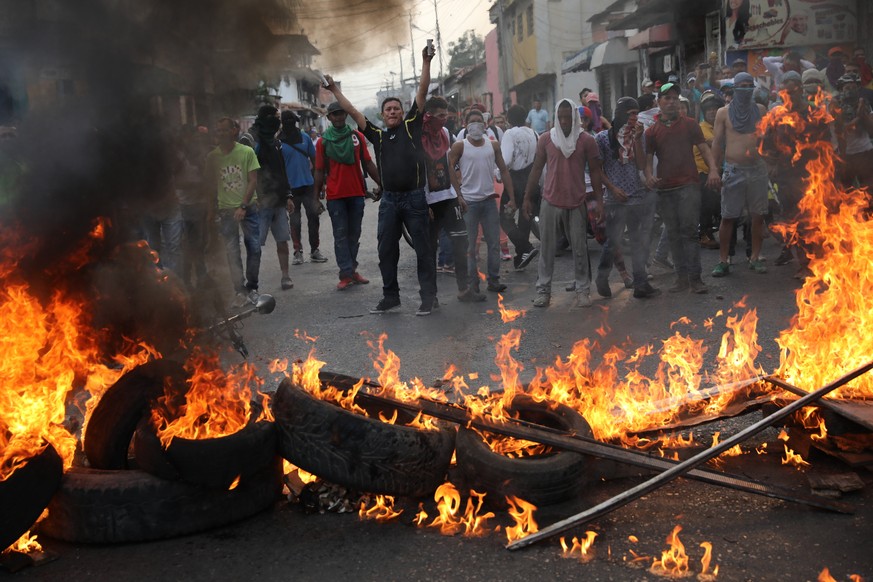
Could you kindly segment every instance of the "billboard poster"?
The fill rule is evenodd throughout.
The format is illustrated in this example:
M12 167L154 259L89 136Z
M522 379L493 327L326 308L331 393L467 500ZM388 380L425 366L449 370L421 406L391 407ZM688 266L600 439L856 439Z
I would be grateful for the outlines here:
M857 0L725 0L726 46L728 50L745 50L749 49L854 43L857 39L858 27Z

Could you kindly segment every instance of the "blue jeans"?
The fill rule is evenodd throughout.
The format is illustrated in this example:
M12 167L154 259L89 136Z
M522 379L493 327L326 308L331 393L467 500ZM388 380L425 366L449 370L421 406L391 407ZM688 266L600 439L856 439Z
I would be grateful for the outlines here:
M195 276L198 285L203 285L207 277L206 257L207 237L207 204L202 204L180 204L184 236L182 247L183 280L189 285L193 284Z
M451 239L443 227L439 230L438 245L438 265L445 266L454 266L455 262Z
M383 281L383 296L399 299L399 287L397 276L399 257L399 241L401 237L401 225L405 225L413 241L417 260L417 272L420 289L419 293L423 301L436 296L436 274L435 263L432 259L430 239L429 210L424 190L420 189L406 192L384 191L380 202L377 231L379 266Z
M672 254L676 273L680 279L687 278L694 280L699 280L701 276L700 246L698 236L698 225L701 199L699 186L696 182L679 188L658 193L658 211L665 224Z
M220 209L218 213L220 234L224 243L230 273L235 292L239 293L247 290L257 290L261 253L259 223L259 212L257 206L253 204L246 211L244 218L238 223L234 218L235 209ZM242 229L243 239L246 250L246 257L245 276L243 272L239 236Z
M613 266L615 249L621 242L624 231L626 226L630 237L634 285L637 289L645 287L647 283L647 275L646 264L648 253L648 247L653 219L655 203L654 197L649 196L648 200L641 204L617 204L605 206L607 240L602 249L598 270L598 276L607 278Z
M474 288L478 288L479 280L479 272L476 260L476 234L481 224L487 250L487 280L489 284L498 284L500 271L500 224L498 207L493 198L488 198L484 200L473 202L468 202L468 209L464 217L467 227L467 232L469 237L468 252L468 266L469 280Z
M182 276L182 254L183 220L179 205L174 205L165 216L160 217L147 213L142 220L142 233L143 237L149 245L159 256L159 265L163 268L169 269L178 275Z
M364 214L365 199L362 195L331 200L327 200L327 208L331 221L334 240L334 250L339 270L339 278L349 278L356 272L358 264L357 259L362 222Z

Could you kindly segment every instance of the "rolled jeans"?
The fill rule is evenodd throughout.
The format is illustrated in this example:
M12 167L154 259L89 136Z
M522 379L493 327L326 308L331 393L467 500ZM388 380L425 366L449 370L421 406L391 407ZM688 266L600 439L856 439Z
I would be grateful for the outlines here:
M380 202L377 231L379 266L383 281L383 296L399 299L399 286L397 276L399 257L399 241L402 235L401 225L405 225L412 239L417 259L417 272L420 289L419 293L423 301L436 296L436 267L432 257L430 238L430 223L429 210L424 189L402 192L384 191Z
M538 275L536 286L538 294L550 295L559 226L568 237L574 260L574 275L576 292L588 294L590 290L590 275L587 239L587 209L581 201L579 207L571 209L558 208L542 198L540 209L540 237L541 243L538 266Z
M471 202L467 201L468 208L464 218L468 233L476 233L481 225L487 249L487 280L489 284L499 284L501 254L500 245L500 231L499 210L492 196L483 200ZM467 252L469 282L478 290L479 284L479 272L476 257L477 244L474 237L469 237Z
M249 290L257 290L261 255L259 224L259 211L256 204L250 204L243 219L237 223L234 217L235 209L220 209L218 213L220 234L224 243L227 260L233 286L236 293L240 293ZM240 245L240 231L242 231L244 245L246 249L246 255L245 276L243 272Z
M650 196L647 201L637 204L611 204L605 206L607 240L603 246L598 268L598 276L608 277L614 263L615 247L620 244L626 226L630 237L634 289L644 288L647 283L647 274L646 265L648 253L648 242L650 238L655 204L654 197Z
M362 222L364 214L365 200L364 196L353 196L327 200L327 208L331 221L334 240L334 250L339 271L339 279L350 278L356 272L358 264L357 260Z
M700 216L701 193L699 184L695 182L678 188L669 190L660 190L658 194L657 209L666 227L670 248L673 255L675 271L680 279L686 278L699 281L702 271L700 257L700 248L698 234L698 223Z

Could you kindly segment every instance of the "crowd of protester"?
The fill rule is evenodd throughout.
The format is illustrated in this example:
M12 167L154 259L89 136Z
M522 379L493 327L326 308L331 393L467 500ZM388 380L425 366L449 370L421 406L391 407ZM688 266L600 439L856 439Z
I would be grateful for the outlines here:
M213 150L205 132L185 127L177 141L174 176L179 210L147 230L164 263L192 286L208 277L203 251L210 226L215 223L228 260L235 308L258 300L261 251L270 233L275 241L283 290L292 289L291 267L305 262L302 215L305 211L310 262L328 262L319 245L320 218L326 208L331 222L340 292L370 282L357 268L362 229L365 197L379 198L376 238L383 293L371 313L383 313L401 306L398 264L404 229L414 248L421 304L415 314L424 316L439 308L438 273L454 274L458 301L479 302L507 288L501 277L502 260L520 272L536 260L536 307L550 306L555 258L569 249L573 259L572 309L589 308L591 281L599 296L612 297L609 279L613 266L635 299L648 300L662 293L651 284L653 264L676 274L668 292L707 293L704 276L725 277L738 267L763 275L769 270L761 248L773 222L794 220L807 178L804 157L783 155L792 138L764 128L761 118L774 108L799 117L818 140L832 143L841 160L836 181L873 190L873 74L860 48L851 56L834 48L820 68L793 52L763 59L770 85L762 86L740 58L720 67L714 54L682 79L675 73L641 83L639 94L620 97L609 120L596 93L584 88L578 102L561 98L550 113L536 100L529 110L517 104L498 117L476 104L456 112L441 95L428 96L431 57L425 49L420 86L408 111L396 97L381 103L382 127L363 115L328 76L326 83L336 100L327 107L328 128L312 140L293 111L261 106L251 131L242 135L237 121L224 117L215 124ZM796 240L784 240L774 265L798 264L797 277L804 277L810 250ZM719 260L711 273L702 272L701 250L718 251ZM596 269L589 265L589 242L601 244ZM745 240L746 261L735 259L738 235ZM811 115L816 108L826 108L830 116ZM367 177L378 187L368 192Z

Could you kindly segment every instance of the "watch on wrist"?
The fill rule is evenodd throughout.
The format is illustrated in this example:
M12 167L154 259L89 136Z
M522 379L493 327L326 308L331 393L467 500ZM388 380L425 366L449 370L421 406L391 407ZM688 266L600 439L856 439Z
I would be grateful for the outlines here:
M244 210L248 210L248 205L244 203L243 203L239 205L239 208Z

